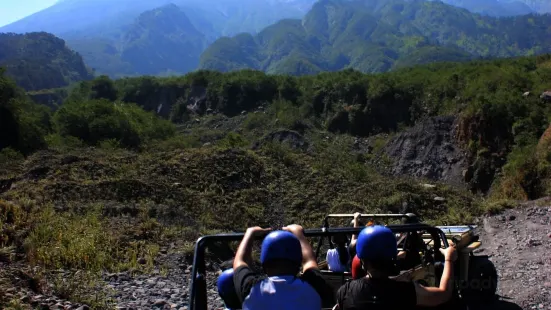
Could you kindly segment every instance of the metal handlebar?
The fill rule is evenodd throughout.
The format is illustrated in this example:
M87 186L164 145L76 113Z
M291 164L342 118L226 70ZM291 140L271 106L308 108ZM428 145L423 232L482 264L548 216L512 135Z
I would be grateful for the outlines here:
M415 214L411 213L406 213L408 214L361 214L360 217L364 217L383 218L408 218L417 217ZM354 217L354 214L330 214L325 217L327 218L347 218Z

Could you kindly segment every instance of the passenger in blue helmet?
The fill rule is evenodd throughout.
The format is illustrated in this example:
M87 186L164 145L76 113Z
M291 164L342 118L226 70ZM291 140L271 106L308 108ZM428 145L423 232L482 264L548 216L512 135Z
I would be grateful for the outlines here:
M321 275L311 247L304 235L302 226L292 225L277 231L270 232L262 242L260 259L265 275L257 273L250 268L252 245L253 239L267 233L271 229L263 229L259 227L252 227L248 229L239 247L234 260L234 284L244 310L255 309L307 309L318 310L322 308L322 303L334 304L334 294ZM303 272L299 275L301 267Z
M451 267L457 256L454 245L444 250L446 263L439 287L425 287L415 282L403 282L388 278L394 274L398 250L394 233L388 227L376 225L364 228L358 236L356 247L357 255L367 276L347 282L337 291L337 304L334 309L344 310L349 309L376 309L415 309L419 306L431 307L445 303L452 297L453 289L453 271Z
M234 274L233 269L226 269L218 278L217 283L217 287L219 295L224 302L226 309L230 310L241 309L241 303L237 295L234 284L233 277Z
M357 249L356 245L359 237L354 234L353 233L349 247L349 252L351 257L355 257L356 255L356 249ZM354 214L354 218L351 223L352 223L354 228L360 227L365 225L364 224L360 222L361 213L357 212ZM397 259L405 259L406 255L406 251L400 251L399 253L398 251ZM373 226L373 222L369 221L365 226L368 227Z

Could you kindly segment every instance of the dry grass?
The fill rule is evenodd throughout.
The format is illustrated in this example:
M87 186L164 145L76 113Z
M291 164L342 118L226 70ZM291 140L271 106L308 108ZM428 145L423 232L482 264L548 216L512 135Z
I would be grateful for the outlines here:
M126 270L145 273L153 267L160 248L171 243L176 244L175 252L187 255L193 250L193 243L201 234L244 229L253 225L276 227L297 222L307 227L319 227L325 214L333 212L400 212L403 204L407 203L411 211L417 213L426 221L449 225L470 222L474 216L484 212L477 199L465 192L441 185L430 190L409 179L389 179L377 174L361 157L354 156L348 150L352 141L343 139L320 145L311 153L296 151L278 143L268 144L257 152L244 149L219 147L174 149L170 151L135 153L114 149L77 149L63 152L49 151L37 153L22 162L10 189L0 194L0 235L3 247L11 246L24 256L28 264L48 270L69 270L72 276L61 279L48 278L54 285L57 294L102 308L109 304L107 296L97 281L100 272ZM438 196L446 198L445 204L434 200Z

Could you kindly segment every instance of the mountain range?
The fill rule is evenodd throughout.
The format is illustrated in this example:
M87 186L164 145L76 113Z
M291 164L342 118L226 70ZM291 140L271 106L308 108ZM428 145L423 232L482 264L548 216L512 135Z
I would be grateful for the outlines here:
M240 34L231 38L225 37L216 41L202 54L199 69L226 71L248 68L265 71L269 73L308 74L352 68L365 72L383 72L402 66L437 61L460 61L474 58L505 57L551 52L551 42L543 38L551 37L551 15L528 15L498 18L474 14L466 10L439 2L388 0L367 0L357 1L319 0L303 19L286 19L268 27L257 35Z
M93 74L86 66L81 56L68 48L63 40L51 34L43 32L36 32L23 35L19 34L0 34L0 67L5 68L6 74L10 77L21 87L29 91L33 91L63 87L79 81L93 79Z
M132 75L150 74L159 75L174 73L182 74L197 68L200 55L207 45L223 35L232 35L242 32L255 33L283 18L300 18L308 11L315 0L218 0L212 1L190 0L117 0L64 0L51 7L4 27L0 28L0 32L22 33L42 31L51 33L65 40L70 47L81 54L86 62L100 74L106 74L114 77Z
M500 17L501 16L510 16L521 15L540 12L535 6L531 6L522 1L510 0L443 0L444 3L467 9L472 12L484 15Z
M182 74L198 69L213 69L225 71L243 68L251 68L274 72L301 74L352 67L363 71L376 72L403 66L441 60L459 61L482 57L495 57L545 53L548 17L533 13L551 11L551 5L541 0L445 0L379 1L337 0L328 2L324 0L151 0L63 0L46 9L1 28L0 32L26 33L31 32L48 32L64 40L69 48L79 53L87 64L98 74L105 74L115 78L125 76ZM330 12L322 8L328 5L337 11ZM492 16L507 17L498 20Z

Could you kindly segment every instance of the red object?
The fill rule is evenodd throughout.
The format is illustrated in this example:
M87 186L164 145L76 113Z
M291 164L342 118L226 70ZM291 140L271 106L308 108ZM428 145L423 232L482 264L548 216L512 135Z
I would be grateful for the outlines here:
M354 279L358 279L366 276L368 274L362 269L362 265L360 259L356 256L355 255L352 264L352 278Z

